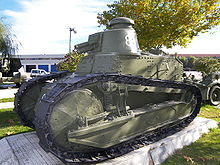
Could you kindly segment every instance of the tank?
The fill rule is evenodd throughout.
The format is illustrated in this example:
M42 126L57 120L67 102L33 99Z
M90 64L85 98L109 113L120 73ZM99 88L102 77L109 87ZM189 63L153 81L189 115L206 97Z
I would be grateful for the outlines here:
M207 74L203 74L199 72L185 71L184 74L184 81L190 83L197 85L199 88L202 94L202 98L203 102L216 106L220 104L220 72L216 72Z
M46 151L52 153L65 162L98 162L117 157L126 153L154 142L172 134L180 130L186 126L196 117L199 112L201 103L201 94L199 89L194 84L183 83L183 67L181 62L174 57L162 54L157 55L146 52L142 52L139 47L135 30L133 29L134 21L128 18L120 17L112 20L109 24L112 29L90 35L87 42L76 45L75 48L78 53L87 53L87 56L81 58L75 73L60 72L33 79L21 86L15 98L15 110L18 114L25 125L35 128L41 147Z

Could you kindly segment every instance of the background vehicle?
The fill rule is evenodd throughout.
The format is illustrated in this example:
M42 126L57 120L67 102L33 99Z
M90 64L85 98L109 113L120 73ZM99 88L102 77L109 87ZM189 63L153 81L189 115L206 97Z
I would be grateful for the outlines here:
M201 91L202 95L202 100L209 103L209 104L217 106L219 103L220 105L220 72L211 73L207 75L199 72L195 72L189 71L190 72L185 71L185 81L192 83L198 86Z
M48 74L45 70L41 69L32 69L31 72L30 76L33 77L41 76L47 74Z

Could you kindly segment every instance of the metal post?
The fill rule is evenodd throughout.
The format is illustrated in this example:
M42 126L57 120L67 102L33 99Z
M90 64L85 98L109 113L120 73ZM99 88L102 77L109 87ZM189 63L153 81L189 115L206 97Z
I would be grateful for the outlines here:
M70 35L69 40L69 53L71 53L71 32L74 31L72 32L77 33L75 29L73 28L69 28Z

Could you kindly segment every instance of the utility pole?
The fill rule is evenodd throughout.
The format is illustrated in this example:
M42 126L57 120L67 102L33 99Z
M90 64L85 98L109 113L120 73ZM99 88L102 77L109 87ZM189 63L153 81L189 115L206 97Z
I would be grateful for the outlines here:
M69 38L69 53L71 53L71 32L74 31L72 32L77 33L77 31L73 28L69 28L70 35Z

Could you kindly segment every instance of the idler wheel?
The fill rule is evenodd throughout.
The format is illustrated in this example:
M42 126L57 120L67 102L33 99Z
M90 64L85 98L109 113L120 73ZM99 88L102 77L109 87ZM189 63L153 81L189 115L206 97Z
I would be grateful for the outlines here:
M91 90L85 89L78 89L68 93L55 104L52 108L51 114L49 114L48 118L49 124L49 128L51 129L53 140L55 143L63 148L72 150L77 151L81 150L83 146L81 145L73 144L69 142L68 141L67 136L67 132L76 130L82 127L87 127L86 119L95 115L103 112L103 107L101 101L93 94ZM85 146L87 150L89 148Z

